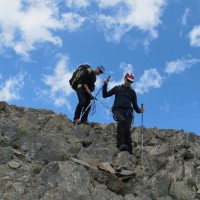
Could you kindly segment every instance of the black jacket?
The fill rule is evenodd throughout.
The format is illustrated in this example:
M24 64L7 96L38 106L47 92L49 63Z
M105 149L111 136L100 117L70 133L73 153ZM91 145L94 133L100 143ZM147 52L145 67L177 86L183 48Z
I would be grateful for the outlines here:
M90 90L93 92L95 88L96 76L94 73L94 72L91 68L89 69L84 70L82 75L81 77L81 81L82 85L87 84Z
M116 86L114 87L109 91L107 91L107 84L104 84L102 92L104 98L111 97L109 96L115 95L115 98L114 103L112 108L113 110L118 109L129 109L133 110L133 109L138 113L140 113L140 109L137 104L137 97L135 91L130 87L126 87L123 85Z

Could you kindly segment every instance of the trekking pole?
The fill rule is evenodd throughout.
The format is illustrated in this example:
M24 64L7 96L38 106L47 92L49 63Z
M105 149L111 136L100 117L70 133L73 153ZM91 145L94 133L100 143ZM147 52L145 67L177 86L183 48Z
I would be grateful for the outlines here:
M141 156L142 162L142 168L143 166L143 142L144 144L143 137L143 114L142 112L141 123L141 128L142 142L142 158ZM143 108L143 104L141 104L141 108Z
M100 103L106 108L110 111L111 111L111 108L108 107L102 102L98 99L95 99Z
M92 98L92 100L85 110L81 115L79 119L76 123L75 125L77 125L80 121L82 117L89 108L94 100L96 100L96 96L99 94L103 87L103 85L95 96L93 100ZM110 79L110 76L107 78Z
M76 125L79 123L82 117L89 108L90 107L92 103L95 99L92 99L90 103L85 110L81 115L79 119L75 124Z
M99 90L95 96L95 98L96 98L98 94L99 94L103 87L103 85ZM109 76L108 79L109 80L111 76Z

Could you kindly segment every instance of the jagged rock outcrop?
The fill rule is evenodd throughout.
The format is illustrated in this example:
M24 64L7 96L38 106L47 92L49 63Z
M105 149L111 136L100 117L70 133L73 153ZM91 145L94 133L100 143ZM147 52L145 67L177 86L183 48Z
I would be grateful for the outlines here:
M92 127L85 125L74 126L70 120L64 115L54 113L53 111L19 107L7 104L6 102L0 102L0 199L3 200L187 200L200 199L200 138L193 133L186 133L182 130L168 130L153 128L148 129L144 128L143 133L144 142L141 146L141 127L134 127L131 129L134 148L133 155L126 152L120 152L116 147L116 123L104 124L94 123Z

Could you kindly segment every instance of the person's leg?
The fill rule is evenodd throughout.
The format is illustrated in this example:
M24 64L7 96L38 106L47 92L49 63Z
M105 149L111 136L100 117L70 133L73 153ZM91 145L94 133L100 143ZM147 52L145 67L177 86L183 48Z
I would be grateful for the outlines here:
M81 120L83 123L88 121L88 116L91 108L90 104L91 100L91 97L90 96L86 94L85 97L86 102L85 100L85 105L82 112L83 113L84 113Z
M119 148L121 150L126 150L127 147L125 145L125 119L123 115L123 113L118 110L114 110L116 111L113 111L114 116L118 123L117 126L117 148Z
M87 102L86 100L86 96L85 93L82 88L78 89L77 89L76 93L78 98L78 102L79 101L76 107L74 115L74 121L78 119L79 119L83 109Z
M131 134L130 130L132 121L132 116L131 116L127 118L126 117L125 130L125 143L128 147L128 152L131 153L132 153L132 148L133 150L132 145L132 141Z

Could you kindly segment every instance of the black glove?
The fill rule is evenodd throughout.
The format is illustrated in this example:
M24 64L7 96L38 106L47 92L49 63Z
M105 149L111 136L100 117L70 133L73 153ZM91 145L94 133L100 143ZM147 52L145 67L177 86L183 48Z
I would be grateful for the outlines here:
M92 99L90 100L96 100L96 96L95 98L92 94L90 98Z

